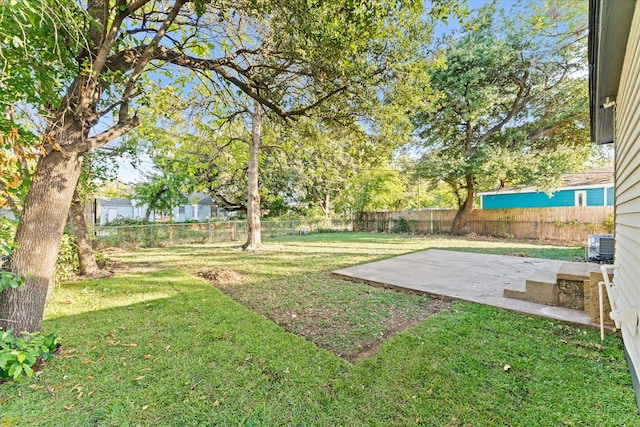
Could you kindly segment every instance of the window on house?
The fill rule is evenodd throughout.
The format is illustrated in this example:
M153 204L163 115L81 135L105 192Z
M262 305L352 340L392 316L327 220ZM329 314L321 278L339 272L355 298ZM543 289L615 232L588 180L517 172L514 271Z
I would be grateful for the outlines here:
M185 214L185 206L183 205L181 206L179 206L179 214Z
M583 206L587 206L587 192L583 190L584 191L576 191L575 194L575 206L581 207Z

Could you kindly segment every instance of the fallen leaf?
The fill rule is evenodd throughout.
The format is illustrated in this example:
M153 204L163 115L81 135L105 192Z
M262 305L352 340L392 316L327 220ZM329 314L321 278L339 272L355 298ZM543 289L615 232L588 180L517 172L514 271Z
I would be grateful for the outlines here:
M511 366L507 364L505 364L503 368L505 372L508 372L511 368Z
M81 390L76 397L76 399L79 399L77 400L81 399L84 394Z
M152 355L150 354L146 354L142 357L145 359L149 359L152 358Z
M78 350L75 348L72 349L65 349L60 352L58 356L58 357L63 359L69 357Z
M426 393L429 395L432 395L433 393L433 389L429 388L431 389L428 389Z
M136 376L135 381L138 381L143 379L146 377L143 375L137 377Z
M64 406L64 409L68 411L72 409L74 406L74 404L71 404L67 406Z
M218 407L220 404L218 400L216 400L213 404L214 407Z
M142 408L143 412L144 411L149 408L149 405L144 405Z
M139 344L135 343L130 343L128 344L120 344L121 346L126 347L135 347Z

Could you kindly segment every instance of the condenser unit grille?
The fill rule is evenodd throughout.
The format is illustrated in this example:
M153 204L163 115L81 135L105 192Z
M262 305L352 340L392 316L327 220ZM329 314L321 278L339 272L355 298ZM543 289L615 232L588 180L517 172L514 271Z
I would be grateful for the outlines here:
M613 261L614 255L614 238L612 234L596 234L588 236L587 247L587 261L608 262Z

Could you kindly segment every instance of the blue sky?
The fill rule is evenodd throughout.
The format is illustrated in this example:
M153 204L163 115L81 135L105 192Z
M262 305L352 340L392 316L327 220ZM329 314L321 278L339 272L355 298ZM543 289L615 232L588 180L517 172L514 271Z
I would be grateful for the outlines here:
M138 183L145 180L143 174L152 170L153 164L150 158L143 154L137 162L137 167L132 165L131 159L123 158L118 161L119 166L118 175L120 180L127 183ZM448 20L447 24L441 23L437 26L434 32L434 38L438 38L442 36L459 30L460 26L457 19L453 18ZM472 12L492 0L466 0L469 11ZM517 0L498 0L497 5L506 9L515 4ZM429 1L425 0L425 6L427 5Z
M118 176L120 180L126 183L138 183L145 180L143 174L152 170L153 164L150 158L143 154L135 167L132 164L131 159L123 158L118 161L119 168L118 172ZM459 22L455 19L450 19L447 25L441 23L435 30L434 36L438 37L452 32L459 28ZM489 0L467 0L466 2L470 11L479 8ZM515 2L515 0L500 0L499 3L506 6ZM430 2L425 0L425 5Z

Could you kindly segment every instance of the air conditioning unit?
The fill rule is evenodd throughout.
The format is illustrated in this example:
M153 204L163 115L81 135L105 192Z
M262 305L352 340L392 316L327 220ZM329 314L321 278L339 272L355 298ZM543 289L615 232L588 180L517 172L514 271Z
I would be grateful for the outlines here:
M588 236L587 246L586 248L588 261L605 262L612 262L614 257L614 238L613 234L593 234Z

